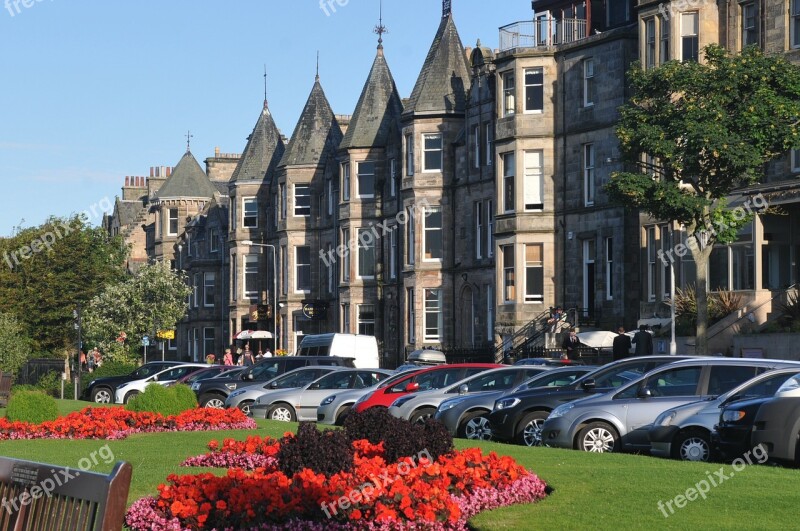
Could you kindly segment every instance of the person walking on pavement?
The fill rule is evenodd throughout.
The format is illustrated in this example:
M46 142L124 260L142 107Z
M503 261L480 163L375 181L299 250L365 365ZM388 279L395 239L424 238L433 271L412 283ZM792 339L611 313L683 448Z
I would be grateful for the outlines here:
M564 349L564 353L562 355L562 359L574 359L573 356L575 355L577 347L580 345L580 341L577 337L576 332L574 328L571 328L569 334L564 340L562 344L562 348Z
M613 339L612 354L613 352L613 360L616 361L630 356L630 350L632 346L631 339L625 332L624 328L620 326L617 331L619 335Z
M653 353L653 341L652 336L648 331L646 325L642 324L639 328L639 330L634 336L632 343L636 345L635 352L635 356L652 355Z

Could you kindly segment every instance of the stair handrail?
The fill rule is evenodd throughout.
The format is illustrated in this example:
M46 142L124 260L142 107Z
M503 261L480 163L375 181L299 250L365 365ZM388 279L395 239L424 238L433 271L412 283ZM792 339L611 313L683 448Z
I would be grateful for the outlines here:
M796 283L784 289L777 294L766 300L757 306L747 311L746 313L712 335L708 336L706 340L709 340L724 332L762 307L778 298L787 294L792 290L796 290L800 287L800 283Z

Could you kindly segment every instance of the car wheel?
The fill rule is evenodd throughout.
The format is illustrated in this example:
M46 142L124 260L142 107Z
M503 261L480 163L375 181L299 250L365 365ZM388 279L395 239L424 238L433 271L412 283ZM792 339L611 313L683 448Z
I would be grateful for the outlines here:
M114 402L110 389L104 387L100 387L93 390L91 396L91 401L105 404Z
M252 405L255 402L252 400L247 400L240 403L239 403L238 407L241 411L247 415L250 415L250 409Z
M549 414L547 411L534 411L525 415L521 421L515 438L517 444L528 446L542 446L542 428L545 421Z
M335 425L342 426L348 415L352 406L351 405L347 405L339 408L336 414L335 419Z
M131 391L125 395L123 403L127 404L141 392L137 391Z
M615 429L605 422L593 422L584 427L579 433L578 440L578 449L588 452L603 453L613 452L618 450L618 445L619 437Z
M435 408L421 408L412 414L409 419L412 423L417 424L424 424L427 420L432 419L436 412Z
M677 459L687 461L708 462L711 457L711 451L710 438L708 433L698 429L691 429L678 434L672 444L673 452L673 457Z
M199 403L200 407L204 407L216 409L224 409L225 401L223 398L218 395L214 394L205 394L200 397Z
M483 411L476 411L468 414L460 425L457 431L458 437L473 440L491 440L493 436L490 424L486 416L487 412Z
M270 408L267 414L267 419L271 420L287 422L292 422L296 421L296 416L292 407L285 404L276 404Z

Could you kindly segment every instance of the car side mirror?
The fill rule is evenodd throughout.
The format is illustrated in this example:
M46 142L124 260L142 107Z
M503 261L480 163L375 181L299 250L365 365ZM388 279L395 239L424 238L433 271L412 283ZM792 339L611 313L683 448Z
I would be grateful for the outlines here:
M651 389L647 387L640 387L637 391L637 397L640 398L651 398L653 395Z
M254 378L253 373L252 371L248 371L244 376L244 379L249 380L253 380Z
M463 395L468 393L469 391L468 385L466 384L461 384L458 389L458 391L459 395Z
M418 391L420 387L419 383L415 382L411 382L413 383L409 383L405 388L405 392L414 392Z
M591 378L586 380L581 384L582 388L587 391L594 390L596 387L596 381Z
M278 387L278 386L277 382L273 382L270 384L270 388L273 389L277 389Z

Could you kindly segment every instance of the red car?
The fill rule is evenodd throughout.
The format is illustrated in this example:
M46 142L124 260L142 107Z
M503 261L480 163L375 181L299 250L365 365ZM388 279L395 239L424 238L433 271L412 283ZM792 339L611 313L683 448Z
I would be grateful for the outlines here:
M361 412L372 407L389 407L394 400L403 395L420 391L442 388L468 377L490 369L501 368L505 365L485 363L467 363L459 364L441 365L413 372L406 377L398 380L392 385L377 389L371 393L363 396L353 405L354 412Z

